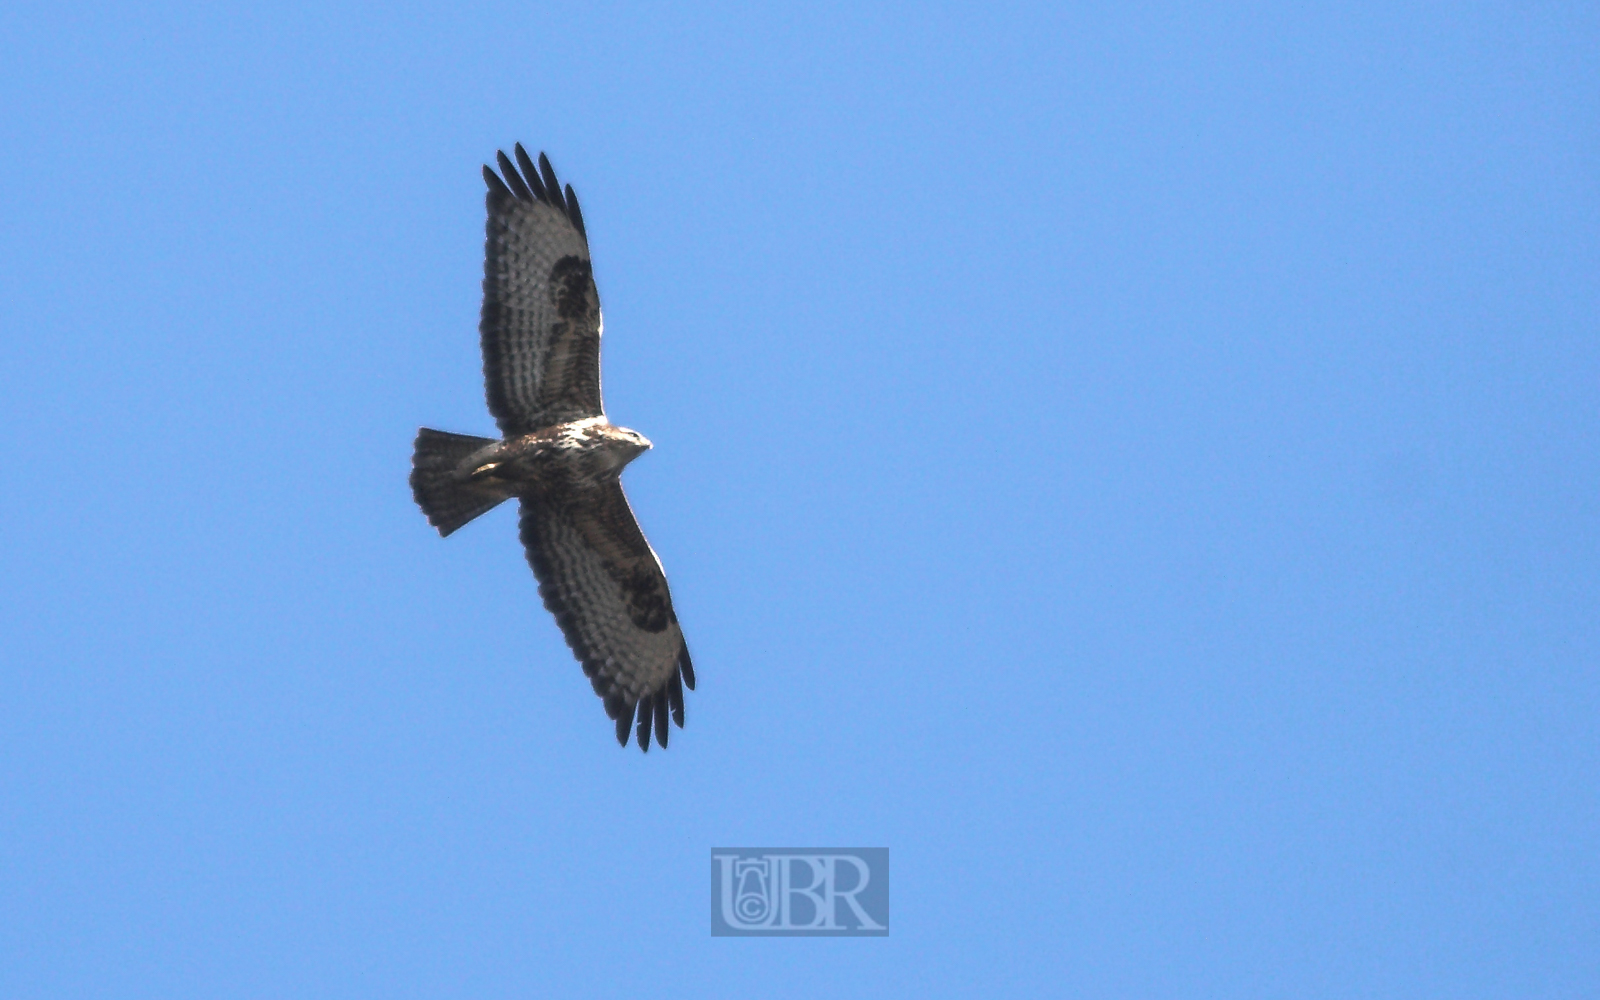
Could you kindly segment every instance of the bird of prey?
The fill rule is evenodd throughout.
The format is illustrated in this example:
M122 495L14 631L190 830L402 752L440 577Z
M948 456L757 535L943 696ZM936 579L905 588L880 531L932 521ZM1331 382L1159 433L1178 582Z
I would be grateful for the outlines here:
M421 429L416 439L410 482L416 503L443 537L513 496L520 502L520 536L544 601L615 724L618 741L625 747L632 728L642 751L648 751L652 729L661 748L668 745L668 715L681 729L684 718L683 687L694 688L694 673L661 565L634 517L619 482L624 466L653 445L639 433L608 422L601 401L599 359L602 319L583 219L571 185L562 189L544 153L536 166L519 143L514 160L498 152L499 174L485 164L487 231L480 332L488 406L503 435L500 440Z

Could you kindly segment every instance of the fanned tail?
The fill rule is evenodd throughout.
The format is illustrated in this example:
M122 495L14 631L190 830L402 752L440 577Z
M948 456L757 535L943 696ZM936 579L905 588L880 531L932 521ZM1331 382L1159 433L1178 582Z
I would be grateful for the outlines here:
M508 499L509 495L462 479L457 473L462 461L475 452L495 443L494 439L444 432L422 427L416 439L410 481L415 499L430 523L443 536L447 536L470 521Z

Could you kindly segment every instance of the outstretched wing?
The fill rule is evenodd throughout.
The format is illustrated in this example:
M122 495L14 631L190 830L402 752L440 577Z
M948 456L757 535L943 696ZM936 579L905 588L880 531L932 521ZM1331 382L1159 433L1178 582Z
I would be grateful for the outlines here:
M636 715L640 749L647 749L652 727L659 745L666 748L668 713L681 729L683 722L683 687L694 688L692 664L672 606L664 571L641 531L617 480L569 498L524 497L521 501L520 533L544 602L616 724L618 740L625 745Z
M480 325L488 406L507 438L563 422L601 415L599 352L602 322L598 296L592 277L586 233L576 197L569 184L563 193L547 158L541 153L537 169L519 143L515 148L516 165L502 151L496 155L504 180L486 165L483 173L488 186L484 292Z

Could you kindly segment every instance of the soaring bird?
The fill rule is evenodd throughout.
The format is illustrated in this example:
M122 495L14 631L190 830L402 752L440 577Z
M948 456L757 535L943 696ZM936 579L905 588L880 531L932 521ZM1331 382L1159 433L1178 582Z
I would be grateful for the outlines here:
M488 406L503 436L498 440L421 428L416 438L410 482L415 500L442 537L510 498L520 503L520 536L544 601L616 726L617 741L626 747L630 729L645 752L653 730L660 747L668 746L668 715L681 729L684 719L684 687L694 688L694 673L660 561L645 538L619 484L622 468L653 445L642 434L609 423L601 401L599 359L602 319L582 213L571 185L563 189L543 152L536 166L520 144L514 147L515 162L502 151L496 155L500 173L484 165L487 213L484 292L479 326Z

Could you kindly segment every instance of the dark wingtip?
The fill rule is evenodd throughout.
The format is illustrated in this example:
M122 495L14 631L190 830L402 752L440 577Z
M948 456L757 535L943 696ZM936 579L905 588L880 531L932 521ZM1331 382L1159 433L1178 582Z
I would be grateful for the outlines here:
M681 729L684 724L684 700L682 684L679 674L675 671L669 679L667 687L667 693L673 719L676 725Z
M535 199L512 162L503 151L497 151L496 158L506 184L519 200L530 202Z
M541 152L538 163L544 186L551 203L565 212L566 206L563 200L560 185L545 153Z
M586 238L586 231L578 201L572 186L568 184L565 188L565 197L567 204L569 219L580 234Z
M689 654L686 645L680 649L678 667L686 687L692 691L695 687L695 676Z
M483 167L483 175L490 192L509 198L515 197L510 190L501 179L486 163Z
M636 733L638 745L643 752L648 752L652 725L654 715L651 696L647 695L640 699L637 705L637 726Z
M579 234L587 239L586 228L576 195L571 185L560 186L546 154L542 152L536 165L520 142L514 145L515 162L503 151L497 151L496 159L504 179L488 166L484 166L485 181L494 192L523 201L543 201L563 211Z
M634 714L630 709L616 713L616 735L620 746L627 748Z
M659 746L664 749L668 747L668 701L663 692L658 691L653 698L655 736Z
M518 164L536 198L542 201L549 201L536 167L522 145L518 142L513 149Z

